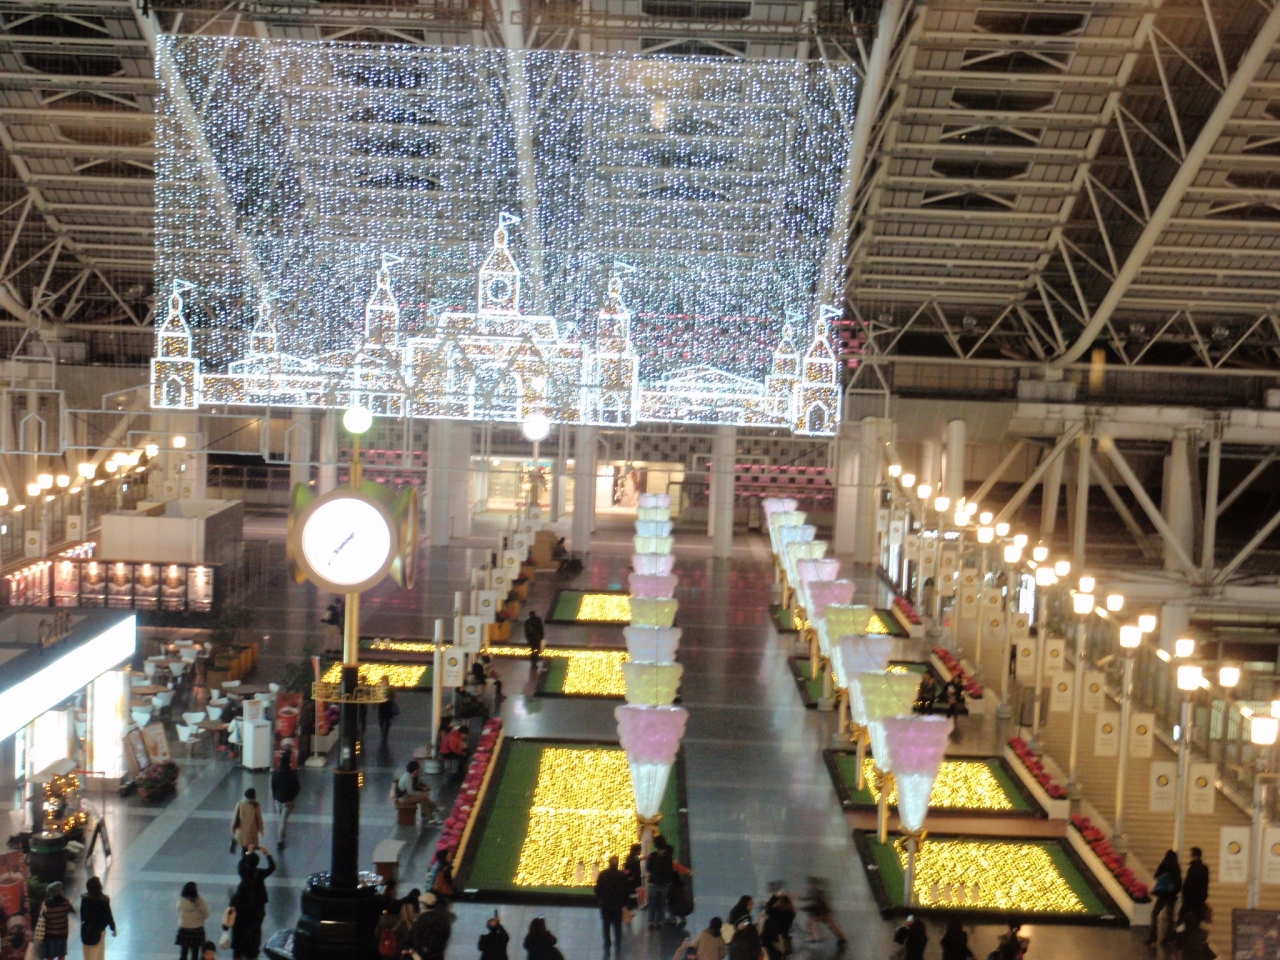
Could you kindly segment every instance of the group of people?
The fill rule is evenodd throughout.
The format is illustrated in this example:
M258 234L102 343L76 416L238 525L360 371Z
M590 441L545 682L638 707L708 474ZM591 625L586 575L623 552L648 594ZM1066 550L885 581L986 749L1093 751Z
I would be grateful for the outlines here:
M923 675L919 685L914 706L918 712L929 713L945 710L946 716L953 718L958 714L967 713L964 688L960 677L956 676L939 688L930 671Z
M684 939L672 960L784 960L793 953L792 940L797 911L794 901L783 883L775 883L763 908L755 916L756 904L750 895L742 895L728 913L727 918L713 917L702 932ZM844 932L835 920L827 895L825 881L811 876L801 910L806 914L804 935L808 940L816 939L820 928L825 926L837 939L837 951L848 945Z
M598 873L594 890L602 922L604 950L621 949L623 922L640 907L641 893L643 889L649 929L658 928L669 921L681 923L692 909L689 869L677 860L673 849L664 836L657 834L653 839L651 852L642 860L642 844L633 844L621 865L617 856L610 857L608 866Z
M441 888L438 879L429 892L412 889L405 898L389 899L376 928L378 956L392 960L415 956L425 960L442 960L450 942L456 917L449 904L449 897ZM535 917L530 923L522 945L526 953L526 960L565 960L557 946L557 938L551 933L543 917ZM511 938L501 921L499 912L495 910L478 937L477 946L481 960L508 960L508 948Z
M894 942L902 948L903 960L923 960L929 940L926 926L922 919L914 915L909 915L904 924L895 931ZM947 921L945 930L940 942L942 960L974 960L974 955L961 920L953 917ZM1016 921L1011 921L999 939L996 948L987 956L987 960L1024 960L1030 940L1021 934L1021 924Z
M34 954L44 960L66 960L70 937L70 917L77 912L65 895L63 883L55 881L48 884L37 917L32 946ZM118 933L108 896L104 892L100 878L91 875L86 882L85 892L80 901L80 936L85 960L103 960L105 953L105 935L108 927L114 936Z
M1152 894L1155 898L1147 943L1152 946L1159 939L1166 943L1174 943L1182 934L1184 956L1199 956L1203 950L1204 932L1201 925L1209 919L1208 895L1210 878L1208 866L1203 862L1201 847L1191 847L1190 860L1184 876L1177 852L1169 849L1155 871ZM1167 927L1164 937L1160 937L1160 917L1164 913ZM1180 896L1181 904L1175 921L1174 908Z

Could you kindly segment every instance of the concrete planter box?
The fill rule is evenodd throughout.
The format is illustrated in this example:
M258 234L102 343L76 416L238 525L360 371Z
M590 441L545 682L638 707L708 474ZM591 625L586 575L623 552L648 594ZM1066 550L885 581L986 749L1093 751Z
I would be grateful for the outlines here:
M1022 784L1046 812L1049 818L1067 820L1070 815L1070 802L1067 798L1059 799L1051 798L1023 763L1016 753L1006 744L1003 750L1003 756L1009 767L1018 777Z
M1109 869L1093 851L1075 826L1071 824L1067 830L1067 837L1074 851L1090 869L1111 898L1120 906L1133 926L1150 926L1151 918L1154 901L1143 903L1134 901L1127 891L1111 873Z
M988 711L986 691L984 687L983 697L973 697L967 694L965 703L970 715L985 715ZM930 653L930 664L935 672L948 683L952 677L952 673L936 654Z
M890 605L891 612L901 627L907 631L909 637L913 639L922 639L925 635L925 628L923 623L917 624L912 623L899 609L896 605Z

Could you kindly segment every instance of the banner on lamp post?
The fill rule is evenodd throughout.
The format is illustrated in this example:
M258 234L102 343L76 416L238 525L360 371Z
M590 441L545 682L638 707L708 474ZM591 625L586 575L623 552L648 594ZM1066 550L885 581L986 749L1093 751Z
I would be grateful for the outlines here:
M894 520L889 523L887 534L887 541L890 546L898 546L902 544L905 530L905 523L901 520Z
M1190 782L1187 789L1187 812L1193 814L1212 815L1214 811L1216 787L1216 765L1212 763L1199 762L1190 764Z
M444 687L455 688L462 685L463 677L463 654L460 648L455 646L445 646L442 652L443 667L441 680Z
M1082 710L1087 713L1098 713L1102 711L1104 706L1104 676L1101 671L1086 670L1084 675L1085 683L1082 699Z
M459 645L464 652L474 654L480 652L486 618L478 615L461 616L461 636L459 640Z
M1177 791L1177 763L1172 761L1151 762L1149 776L1149 812L1158 813L1172 813L1176 811Z
M1220 830L1220 855L1217 882L1221 884L1244 884L1248 882L1249 853L1251 828L1238 826L1222 826Z
M890 510L887 508L880 508L877 510L876 523L876 532L880 533L884 533L889 529L890 521Z
M1073 708L1073 689L1074 675L1061 673L1052 679L1050 687L1050 712L1057 713L1070 713Z
M976 618L978 611L978 593L975 588L962 586L959 595L958 607L960 617L965 620Z
M1118 755L1120 723L1120 713L1111 711L1104 711L1097 714L1095 724L1094 755L1098 757L1114 757Z
M1154 713L1146 712L1134 712L1130 718L1129 745L1129 757L1134 758L1149 758L1153 755L1154 733Z
M1270 885L1280 885L1280 826L1270 826L1265 828L1262 863L1262 883Z
M1028 639L1021 639L1016 644L1015 676L1018 680L1029 682L1034 679L1035 669L1035 642Z
M1065 657L1065 641L1060 639L1046 640L1044 658L1044 670L1046 674L1056 674L1063 672Z

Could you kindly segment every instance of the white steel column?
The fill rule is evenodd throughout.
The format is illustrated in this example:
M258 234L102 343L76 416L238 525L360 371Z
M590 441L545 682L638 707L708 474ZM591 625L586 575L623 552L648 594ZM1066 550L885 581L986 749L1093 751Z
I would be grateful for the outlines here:
M556 454L553 466L550 491L550 506L548 519L552 522L558 521L565 512L565 492L567 484L566 466L567 426L562 423L555 426L556 436Z
M1077 474L1076 478L1071 557L1073 571L1079 576L1085 573L1089 488L1090 481L1091 433L1086 428L1079 437L1077 452Z
M337 482L338 437L337 433L338 413L333 410L326 410L320 422L319 465L317 479L317 494L322 495L336 489Z
M429 535L429 543L433 546L448 546L450 539L451 526L450 513L450 465L452 457L451 443L452 433L450 421L430 420L429 425L427 455L427 520Z
M467 421L450 421L448 425L450 433L449 483L449 502L450 532L452 537L463 538L470 536L472 515L472 462L471 458L472 442L472 424Z
M311 411L306 409L296 409L292 411L291 422L286 434L286 451L290 466L290 490L299 483L306 484L311 480L310 470L311 450L311 434L312 424Z
M922 440L920 469L917 479L917 484L923 483L928 485L932 488L933 494L929 500L940 493L941 461L941 450L939 442L935 440Z
M590 552L590 538L594 520L596 475L598 454L597 443L597 427L590 425L579 425L576 430L573 511L571 527L570 547L574 552L585 554Z
M946 429L946 447L945 474L941 490L951 501L954 508L965 495L967 425L965 421L957 419L948 422Z
M734 504L734 476L736 456L736 426L720 425L715 428L710 478L711 486L711 497L708 514L708 533L713 539L713 557L727 559L731 556L733 536Z
M1055 531L1063 473L1066 458L1065 451L1050 462L1042 483L1042 511L1040 527L1040 540L1047 544L1052 540Z
M1187 556L1191 556L1194 548L1194 536L1189 435L1186 430L1178 429L1174 434L1167 462L1167 479L1161 511L1171 531ZM1167 542L1164 547L1164 569L1177 572L1180 568L1180 562L1172 547Z
M832 553L853 553L857 563L874 563L876 547L876 497L882 457L882 446L891 434L891 421L881 418L866 418L859 422L842 424L837 439L837 483Z

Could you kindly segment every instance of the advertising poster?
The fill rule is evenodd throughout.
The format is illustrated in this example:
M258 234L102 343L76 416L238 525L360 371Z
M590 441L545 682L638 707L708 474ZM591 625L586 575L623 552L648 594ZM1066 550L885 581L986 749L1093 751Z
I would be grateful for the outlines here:
M1248 882L1249 847L1251 831L1250 827L1234 826L1222 826L1220 830L1220 843L1218 872L1214 879L1220 884L1244 884Z
M1176 808L1177 788L1177 763L1172 761L1151 762L1149 769L1149 813L1174 813Z
M80 561L67 559L55 562L54 569L54 587L55 605L60 606L77 606L79 598L80 574Z
M1150 758L1153 752L1154 738L1154 713L1146 712L1135 712L1130 716L1129 751L1129 756L1133 758Z
M461 631L460 646L463 651L474 654L480 651L484 632L483 628L486 620L483 616L461 616Z
M106 602L106 578L105 565L97 561L90 560L81 565L81 605L91 607L104 607Z
M1082 710L1086 713L1097 713L1103 710L1104 702L1104 676L1100 671L1086 670L1084 675L1085 679L1085 686L1082 699Z
M188 568L187 581L187 591L188 609L192 612L206 612L211 609L213 600L213 569L202 565Z
M455 688L462 685L463 675L463 655L460 650L451 646L446 646L442 652L443 660L442 683L444 687Z
M1262 863L1262 883L1269 885L1280 885L1280 826L1267 826L1264 831L1264 837Z
M1216 765L1212 763L1197 763L1190 764L1190 781L1187 791L1187 812L1194 814L1212 815L1214 811L1216 788Z
M134 582L134 564L119 562L112 562L107 565L107 606L111 608L121 608L128 609L132 607Z
M160 581L160 603L161 609L169 611L184 611L186 607L187 568L173 564L163 565Z
M1099 757L1117 757L1118 751L1120 720L1119 712L1105 711L1097 714L1095 729L1094 754Z
M155 610L159 607L160 584L159 569L156 564L148 563L140 563L135 566L134 593L134 608L140 610Z
M1065 641L1060 639L1046 640L1044 658L1044 673L1049 674L1057 674L1063 672L1065 659Z
M1071 713L1073 706L1073 687L1074 675L1062 673L1051 679L1050 686L1050 712L1057 713Z
M1016 660L1015 675L1020 682L1031 682L1035 674L1035 645L1033 641L1024 638L1016 644Z

